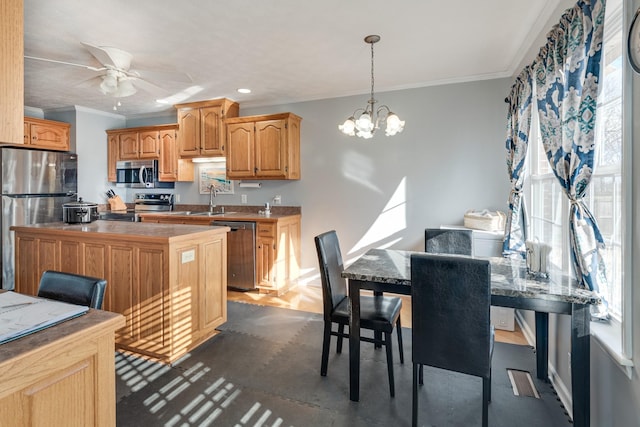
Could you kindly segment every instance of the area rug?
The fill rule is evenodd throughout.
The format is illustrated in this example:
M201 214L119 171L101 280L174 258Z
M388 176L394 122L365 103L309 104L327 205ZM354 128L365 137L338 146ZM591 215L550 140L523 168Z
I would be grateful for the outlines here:
M394 348L395 398L389 396L385 352L366 343L361 344L361 389L359 402L349 401L348 346L345 342L342 354L335 354L335 340L332 344L327 377L319 376L323 322L320 314L229 301L227 322L219 328L221 332L172 366L166 366L123 355L117 355L117 426L342 426L383 427L411 425L412 380L411 353L411 330L403 328L405 364L400 364ZM535 354L531 347L496 343L493 360L492 402L489 407L489 425L501 427L524 426L532 427L571 426L567 416L549 383L535 379ZM482 383L478 378L425 367L425 384L420 390L419 420L421 426L481 426ZM506 369L513 369L531 372L540 398L515 396Z

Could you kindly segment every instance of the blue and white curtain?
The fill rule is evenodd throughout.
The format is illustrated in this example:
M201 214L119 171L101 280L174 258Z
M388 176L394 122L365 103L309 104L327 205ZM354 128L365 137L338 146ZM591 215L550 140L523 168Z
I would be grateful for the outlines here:
M506 149L507 153L507 167L510 179L511 187L509 198L509 211L505 225L505 238L503 244L503 256L519 256L524 258L526 253L525 244L525 231L522 227L521 213L523 198L522 190L525 173L525 161L527 154L529 136L531 127L532 97L532 69L528 66L520 74L512 86L510 94L506 101L509 105L507 127Z
M606 285L606 272L602 253L604 242L596 221L583 200L593 172L594 162L594 145L596 116L605 6L605 0L580 0L575 6L564 13L559 23L549 33L547 42L532 65L535 81L537 105L543 146L552 169L570 202L570 233L571 253L576 276L583 286L591 290L597 291Z

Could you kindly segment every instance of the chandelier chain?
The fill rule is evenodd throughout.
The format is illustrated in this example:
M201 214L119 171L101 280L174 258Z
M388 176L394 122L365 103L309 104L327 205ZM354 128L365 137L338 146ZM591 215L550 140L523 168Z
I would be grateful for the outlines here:
M373 113L373 104L375 103L374 96L374 43L370 43L371 49L371 100L370 100L372 111Z

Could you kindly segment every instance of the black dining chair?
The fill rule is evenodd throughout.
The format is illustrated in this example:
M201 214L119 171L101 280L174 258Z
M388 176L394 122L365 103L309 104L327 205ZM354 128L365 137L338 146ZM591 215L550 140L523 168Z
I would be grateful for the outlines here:
M326 377L327 371L331 336L337 336L337 353L341 353L343 338L349 338L349 334L344 332L344 327L349 324L349 302L346 279L340 276L344 269L342 257L336 232L332 230L316 236L315 240L321 277L323 296L324 328L321 367L321 375ZM361 341L373 343L377 346L385 346L386 352L390 394L393 398L395 394L391 335L395 326L397 331L400 362L404 362L400 314L403 301L399 297L376 296L360 296L360 327L374 331L374 338L361 336ZM333 323L338 324L338 331L333 330ZM385 337L379 339L376 335Z
M458 229L445 229L427 228L425 231L425 252L430 253L439 253L463 255L467 255L471 256L473 253L473 239L472 230Z
M104 279L50 270L43 272L39 285L38 296L97 309L101 309L104 297L107 281Z
M482 402L482 427L488 426L488 407L491 397L491 364L494 342L494 330L490 323L490 308L491 290L489 261L458 256L431 254L411 254L412 353L413 369L413 400L412 425L417 426L418 408L418 384L423 385L422 367L425 365L475 376L481 377L483 385Z

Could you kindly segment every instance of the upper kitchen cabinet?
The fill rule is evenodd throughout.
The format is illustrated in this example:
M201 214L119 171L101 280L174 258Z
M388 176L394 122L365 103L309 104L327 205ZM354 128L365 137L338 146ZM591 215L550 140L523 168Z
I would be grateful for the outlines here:
M67 123L28 117L24 117L24 128L23 143L33 148L38 148L50 150L69 151L70 145L69 133L71 125Z
M146 128L132 128L124 130L118 134L118 140L119 160L126 160L151 159L159 159L159 148L160 143L159 138L159 131L154 129L150 130Z
M225 156L225 131L224 122L225 118L237 117L239 113L239 104L226 98L221 99L176 105L179 129L178 134L179 157Z
M182 181L194 181L194 170L191 161L183 161L178 158L176 137L178 126L173 124L142 127L107 130L108 158L108 179L111 183L116 181L116 163L123 160L158 159L158 179L165 182Z
M0 143L23 144L24 82L24 31L23 0L3 0L0 15L0 58Z
M295 180L300 179L300 126L301 118L293 113L279 113L281 114L239 117L226 120L227 134L227 179L250 179Z

